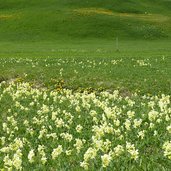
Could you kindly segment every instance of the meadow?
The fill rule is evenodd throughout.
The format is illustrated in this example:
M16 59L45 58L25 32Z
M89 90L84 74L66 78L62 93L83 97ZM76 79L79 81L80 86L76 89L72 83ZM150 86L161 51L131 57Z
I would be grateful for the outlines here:
M79 171L83 170L96 171L170 171L171 165L171 50L171 15L170 11L171 1L165 0L129 0L125 1L117 0L93 0L89 1L75 0L31 0L27 2L20 0L0 0L0 123L0 171L12 170L35 171Z
M154 95L160 93L170 94L171 90L171 57L170 59L171 51L169 48L171 45L170 41L121 41L119 43L119 52L116 48L115 41L103 41L99 42L94 40L95 41L81 42L81 40L79 45L78 42L73 43L69 42L65 44L56 42L50 43L45 42L39 43L17 43L19 44L7 43L1 44L0 53L0 61L1 65L0 76L1 81L4 81L16 79L20 79L24 81L28 81L44 87L48 87L52 89L58 88L60 85L64 88L75 90L82 89L92 89L96 90L100 89L105 90L111 90L118 89L128 94L135 91L140 91L143 93L149 93Z
M98 92L76 92L66 89L59 91L50 91L45 89L35 88L28 83L21 83L17 81L9 83L3 82L0 85L1 118L0 123L2 126L0 129L1 134L0 163L1 170L37 170L130 170L170 170L171 164L171 143L170 139L171 129L171 117L170 96L166 95L156 96L145 95L141 96L135 93L130 96L123 97L117 89L110 93L106 91Z
M0 102L1 105L0 110L1 114L0 121L0 170L100 170L166 170L170 171L171 165L171 143L170 139L171 131L171 104L170 100L171 88L170 71L171 65L170 51L161 51L157 53L151 49L135 51L130 49L117 51L108 45L107 48L86 46L86 48L80 45L71 45L70 49L60 47L48 52L48 46L36 50L24 47L18 54L17 47L13 48L13 52L7 51L5 56L0 58L1 67ZM10 53L16 54L13 57L9 57ZM5 49L0 52L3 56Z

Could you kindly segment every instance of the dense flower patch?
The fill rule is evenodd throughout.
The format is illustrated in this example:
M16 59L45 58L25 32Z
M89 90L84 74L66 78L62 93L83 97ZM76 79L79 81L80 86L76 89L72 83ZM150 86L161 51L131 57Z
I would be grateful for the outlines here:
M26 170L30 167L30 170L52 170L56 169L75 170L99 170L97 169L122 170L139 168L146 169L154 169L154 167L169 169L171 157L171 109L170 96L166 95L154 96L140 96L136 93L125 97L120 94L117 90L112 93L106 91L89 93L85 91L81 93L65 89L60 91L52 91L40 88L35 88L28 83L10 83L2 82L0 86L0 170Z

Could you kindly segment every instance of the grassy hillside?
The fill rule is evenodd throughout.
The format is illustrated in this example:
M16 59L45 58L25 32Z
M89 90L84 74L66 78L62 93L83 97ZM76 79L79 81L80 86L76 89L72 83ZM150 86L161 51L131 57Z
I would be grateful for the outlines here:
M27 1L21 0L0 0L0 41L48 41L89 39L113 39L118 36L120 39L129 40L131 39L136 40L170 39L171 35L171 12L170 14L171 1L167 0L127 0L126 2L123 0L62 0L31 0Z
M170 171L171 165L171 67L171 0L0 0L0 170L28 170L41 171L51 170L80 171L91 170L108 171L138 171L142 170L157 171Z
M166 93L171 92L171 69L171 57L171 14L170 9L171 5L171 1L167 0L77 0L0 0L0 81L7 80L12 80L17 78L40 83L52 86L51 79L60 80L64 80L66 88L72 89L92 87L95 88L102 87L105 89L113 89L117 88L130 91L140 90L146 93L156 93L161 92ZM140 59L146 62L145 63L149 62L151 66L135 67ZM114 60L124 61L115 68L112 64ZM97 64L97 66L90 68L86 61ZM117 36L119 40L118 50L115 42ZM62 69L65 73L60 75ZM99 66L102 62L104 66ZM28 75L27 79L24 75Z

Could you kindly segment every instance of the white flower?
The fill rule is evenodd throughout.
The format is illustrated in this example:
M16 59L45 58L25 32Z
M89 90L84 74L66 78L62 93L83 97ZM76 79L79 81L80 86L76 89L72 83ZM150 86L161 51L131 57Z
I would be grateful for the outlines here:
M95 110L91 110L90 113L91 116L94 117L98 114L97 113Z
M72 150L66 150L65 152L67 156L70 156L72 152Z
M22 168L22 154L20 149L18 150L17 150L13 157L13 159L12 163L14 167L18 170L21 170Z
M82 140L78 139L76 139L76 144L75 142L74 147L76 147L77 153L79 153L81 148L82 148L83 144Z
M12 160L9 158L9 154L8 154L4 157L3 161L5 166L12 166L13 164Z
M126 148L127 150L130 154L132 159L136 160L137 159L139 154L138 150L135 149L134 144L132 144L128 142L126 142Z
M155 136L158 135L158 132L155 130L153 135Z
M102 149L103 143L103 141L101 140L99 140L94 137L92 137L94 145L95 145L95 147L97 150Z
M77 125L76 130L76 131L80 133L82 131L83 127L81 125Z
M132 130L130 129L131 123L129 119L126 119L125 123L123 124L125 124L125 128L128 130Z
M123 146L119 145L117 145L114 149L114 153L116 156L120 156L124 151L124 150Z
M145 133L144 129L143 131L138 132L138 138L139 136L142 140L144 137Z
M63 127L64 125L64 121L60 118L59 120L58 117L55 121L56 127L59 128Z
M106 140L103 144L103 148L102 146L104 152L105 150L106 152L110 149L111 145L111 140L110 142L107 138Z
M149 128L154 128L155 125L152 123L150 123Z
M116 126L120 126L120 121L117 119L115 122Z
M7 138L3 137L0 137L1 143L1 145L4 145L5 143L5 139Z
M42 113L48 113L49 111L49 107L48 106L43 104L42 109Z
M137 160L139 154L138 150L132 150L131 152L130 150L131 157L132 159Z
M62 145L57 145L59 146L55 149L53 149L53 151L51 155L52 157L52 159L54 159L60 155L63 151Z
M47 134L47 129L44 128L46 127L42 127L42 128L39 132L38 140L39 139L41 139L46 132Z
M148 113L148 117L150 121L153 121L157 118L159 113L156 111L153 110Z
M94 159L95 158L97 154L97 150L90 147L85 153L84 156L84 160L87 161L90 159Z
M42 156L41 159L42 164L44 165L47 161L47 160L46 156Z
M10 147L4 147L0 149L0 152L7 153L10 151Z
M164 156L167 156L171 161L171 141L169 142L165 142L163 146L164 152Z
M34 162L34 158L35 154L33 149L31 150L30 151L28 155L28 159L30 163L33 163Z
M84 168L86 170L88 170L89 164L87 162L83 161L84 162L80 162L80 166Z
M72 141L73 137L71 134L67 133L61 133L60 136L66 140L70 142Z
M171 126L170 124L167 128L167 130L171 135Z
M112 158L110 155L111 154L103 154L105 155L101 156L102 164L103 167L107 167L109 164Z
M134 126L133 124L134 128L140 127L141 123L142 123L142 119L134 119Z
M52 112L52 120L55 120L57 115L57 112Z
M129 111L127 112L128 118L133 118L135 114L135 112L133 111Z
M77 105L75 109L77 112L81 112L81 108L78 106Z

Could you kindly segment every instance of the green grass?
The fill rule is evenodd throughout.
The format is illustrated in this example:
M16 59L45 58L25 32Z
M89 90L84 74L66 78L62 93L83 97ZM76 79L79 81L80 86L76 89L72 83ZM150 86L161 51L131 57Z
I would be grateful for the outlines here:
M97 89L101 88L110 90L117 89L130 93L136 91L140 91L143 93L150 93L154 94L163 93L171 93L171 61L170 41L119 41L119 51L116 51L115 41L102 41L94 40L87 42L85 41L72 43L68 41L66 44L57 42L23 43L18 44L8 43L1 43L1 51L0 55L1 71L0 69L1 80L9 80L19 78L39 84L42 86L47 86L52 88L56 88L59 86L57 82L64 80L64 87L75 90L88 88ZM139 66L136 60L143 60L152 66ZM110 62L114 60L122 60L122 62L118 62L116 66ZM59 74L61 69L63 70L63 75ZM25 74L29 75L25 78Z
M170 110L171 80L171 15L170 10L171 0L85 0L31 0L27 1L21 0L0 0L0 170L4 168L29 170L83 170L79 163L85 160L90 170L98 170L105 171L112 170L137 171L141 170L160 171L169 171L171 167L170 154L170 123L171 119ZM86 140L79 154L75 144L77 138ZM53 159L53 150L62 145L62 152L57 158ZM86 160L85 153L91 146L96 154L93 159L93 153ZM102 159L106 154L110 158L109 165L105 168ZM104 143L100 148L95 147L96 138ZM30 160L27 155L34 150L35 156ZM84 127L80 134L77 130L78 124ZM65 133L69 133L69 137L74 137L71 141L64 137ZM122 145L121 154L116 149L117 145ZM128 141L133 145L130 149L126 146ZM72 153L68 156L66 151L72 149ZM61 118L64 122L64 126L60 126ZM137 120L143 122L136 127ZM40 144L46 148L40 150ZM52 138L47 138L52 132ZM48 159L45 164L42 159ZM95 132L92 127L96 128ZM118 46L116 40L118 38Z
M17 1L9 0L5 1L1 0L0 5L1 12L0 13L0 35L1 41L48 41L76 39L77 40L84 39L88 40L94 38L111 40L116 37L126 40L130 39L139 40L146 39L144 40L163 39L170 39L171 33L171 18L169 6L171 1L162 0L158 1L154 0L149 2L148 0L129 0L128 2L117 0L98 1L94 0L90 1L72 0L56 1L52 0L48 1L42 0L44 1L36 0L38 1L31 0L28 2L16 0ZM110 10L111 15L107 15L101 11ZM93 13L83 12L82 11L88 11L92 9ZM73 10L80 10L80 12L76 12ZM128 13L128 16L123 15Z
M89 1L73 0L56 1L52 0L47 1L45 0L31 0L27 2L20 0L12 1L14 0L0 0L0 57L30 57L34 58L39 57L79 57L83 58L88 57L101 57L106 58L111 57L115 58L120 57L136 57L145 58L166 56L170 56L171 20L171 16L169 6L171 1L164 0L154 1L142 0L130 0L126 2L125 1L115 0L99 1L93 0ZM116 52L115 40L118 36L119 40L119 46L120 52Z
M150 1L145 0L141 1L130 0L125 3L119 0L97 1L94 0L85 2L80 0L48 1L36 1L30 0L29 2L8 0L4 1L1 0L0 11L0 59L1 64L0 69L0 76L1 80L9 80L22 77L20 78L46 86L54 86L50 79L55 79L58 83L62 78L65 82L65 87L72 89L85 88L90 88L97 89L100 87L111 90L117 88L127 92L131 92L139 90L145 93L160 93L158 92L170 93L171 81L170 59L171 55L171 36L171 17L169 9L170 1ZM132 67L137 63L131 59L138 60L140 59L145 60L149 59L150 67ZM87 60L94 61L97 65L93 68L88 67ZM111 65L111 60L124 60L116 66ZM37 66L33 68L31 62L25 63L27 58L32 59L34 64L38 61ZM117 36L119 40L119 52L116 46L116 40ZM58 61L69 61L58 66ZM64 71L62 76L59 74L62 67ZM21 62L17 63L17 58L21 58ZM74 70L77 70L78 74L74 74ZM83 65L78 63L83 61ZM98 65L101 61L103 65ZM26 79L24 73L28 75ZM75 64L71 63L74 59ZM107 63L106 67L103 62ZM166 60L162 60L164 56Z

